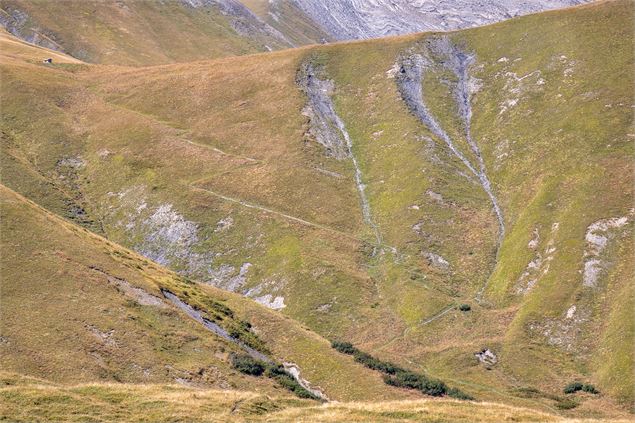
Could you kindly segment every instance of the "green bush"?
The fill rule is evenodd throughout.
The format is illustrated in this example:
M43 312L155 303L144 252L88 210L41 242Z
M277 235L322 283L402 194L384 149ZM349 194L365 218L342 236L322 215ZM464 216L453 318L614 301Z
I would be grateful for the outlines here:
M371 369L379 371L386 374L394 374L398 372L404 370L393 364L388 362L384 362L375 358L368 354L357 350L353 355L355 360L360 363Z
M471 310L471 306L468 304L462 304L459 306L459 310L463 312L466 312Z
M338 341L332 341L331 346L338 351L346 354L353 355L354 359L368 368L384 373L383 379L386 384L398 387L418 390L425 394L433 396L440 396L447 395L457 399L468 400L473 400L472 397L455 388L449 388L444 382L434 379L430 379L423 375L410 371L404 369L392 363L379 360L367 353L361 351L354 347L351 343Z
M568 384L564 389L564 393L569 394L575 393L576 392L582 389L583 384L579 382L575 382Z
M568 394L572 394L578 392L578 391L582 391L594 394L599 394L599 391L593 386L595 385L588 384L584 384L580 382L575 382L568 384L564 389L564 393Z
M593 394L599 394L599 392L593 385L589 384L584 384L582 388L583 391Z
M300 398L304 398L317 400L321 399L300 385L298 381L280 365L272 364L267 366L265 373L266 376L275 380L279 385L292 392Z
M465 393L456 388L451 388L447 391L447 395L450 397L461 400L474 400L474 398L468 394Z
M263 362L252 357L248 355L239 355L233 354L231 357L231 363L232 367L242 373L255 376L259 376L263 374L267 365Z
M321 399L300 385L298 381L291 374L285 370L283 366L275 363L266 363L262 361L245 354L244 355L232 354L231 359L232 367L242 373L254 376L259 376L263 375L276 381L282 387L292 392L300 398L305 398L319 400Z
M430 379L423 375L408 371L401 372L397 372L394 376L384 376L384 382L393 386L418 390L425 394L433 396L442 396L448 394L449 389L445 383L439 380ZM453 394L458 395L459 390L455 390Z
M351 355L359 351L358 349L354 347L351 343L338 341L332 341L331 346L338 351L342 353Z

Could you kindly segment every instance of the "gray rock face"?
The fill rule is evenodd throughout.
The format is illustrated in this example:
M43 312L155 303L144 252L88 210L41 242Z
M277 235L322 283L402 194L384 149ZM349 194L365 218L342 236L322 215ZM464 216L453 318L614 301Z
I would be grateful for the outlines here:
M320 76L320 70L315 68L312 62L308 61L304 63L298 73L296 80L300 88L307 95L307 103L303 111L310 121L310 127L309 131L316 141L326 148L326 153L340 160L347 159L351 160L355 170L354 176L361 203L362 213L365 222L372 229L377 245L381 245L382 241L379 229L373 219L360 166L356 157L353 153L353 144L344 124L336 112L332 99L332 95L335 88L333 81Z
M429 51L411 52L404 55L400 58L396 65L397 72L395 77L401 97L410 111L414 115L437 137L443 141L455 157L461 161L469 173L475 176L490 199L499 224L499 245L504 235L504 219L496 197L492 189L478 145L471 135L471 87L476 84L472 83L468 68L476 61L474 55L462 50L445 37L440 37L432 40L429 44ZM466 137L472 154L475 158L476 164L460 149L455 141L442 127L439 122L431 112L426 104L422 87L422 83L429 69L438 65L450 70L457 77L457 83L453 88L454 100L457 106L459 116L463 122Z
M550 9L566 7L589 2L591 0L538 0L530 1L508 0L324 0L320 1L310 0L291 0L329 34L339 40L376 38L386 36L426 31L443 31L483 25L522 15Z
M63 48L56 42L55 37L51 32L33 25L30 21L30 17L26 12L8 7L6 8L0 8L0 25L13 35L30 43L54 50L64 52Z
M346 159L351 157L351 152L337 123L339 119L336 113L331 99L334 89L334 85L332 81L324 78L320 78L317 71L311 62L306 62L302 66L297 76L297 82L300 88L307 96L307 103L302 113L309 118L310 122L309 132L315 140L325 148L326 154L340 160Z
M228 18L234 30L241 35L250 38L259 38L266 42L273 44L273 46L264 45L269 49L273 47L294 47L294 44L283 34L263 21L255 15L245 6L237 0L180 0L183 4L189 7L194 8L214 7L223 15Z

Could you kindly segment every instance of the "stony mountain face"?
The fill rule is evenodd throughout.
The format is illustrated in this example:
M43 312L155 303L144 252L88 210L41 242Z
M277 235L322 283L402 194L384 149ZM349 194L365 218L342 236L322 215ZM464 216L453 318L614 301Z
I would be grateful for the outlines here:
M398 0L391 1L381 0L327 0L323 1L307 0L293 0L295 4L334 38L338 40L365 39L427 31L446 31L483 25L526 14L585 3L590 0L548 0L528 1L506 0Z
M0 0L0 25L9 33L30 43L60 51L87 62L139 65L165 63L230 56L283 49L338 40L364 39L426 31L446 31L488 24L521 15L585 3L591 0L551 0L529 1L501 0L488 1L474 0L398 0L394 1L374 0L171 0L151 2L139 2L128 0L86 1L69 9L66 2L46 2L41 4L31 0ZM81 36L74 29L78 23L83 32Z

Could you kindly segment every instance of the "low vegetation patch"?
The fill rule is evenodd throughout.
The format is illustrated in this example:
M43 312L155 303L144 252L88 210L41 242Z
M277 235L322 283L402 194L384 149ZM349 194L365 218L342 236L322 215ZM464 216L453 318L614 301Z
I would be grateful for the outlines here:
M232 367L237 370L244 374L256 376L260 376L265 372L265 363L255 359L248 355L232 355L231 360Z
M567 385L563 390L565 394L572 394L581 391L587 392L593 394L599 394L599 392L594 385L578 382L574 382Z
M361 351L348 342L333 341L331 345L335 349L340 352L345 354L352 355L356 361L371 369L384 373L383 379L386 384L398 387L418 390L425 394L433 396L449 396L453 398L464 400L473 400L474 398L456 388L449 388L442 380L428 378L427 376L404 369L392 363L379 360L367 353Z
M535 388L531 387L522 387L514 390L514 393L519 396L525 398L543 398L548 399L554 401L554 406L559 409L563 410L567 410L572 409L578 406L579 402L571 398L564 397L557 395L541 391Z
M261 360L258 360L246 354L233 354L231 357L231 363L233 368L245 374L258 377L263 375L276 381L281 386L290 391L300 398L304 398L316 400L321 400L321 398L304 388L300 384L290 373L286 371L282 365L274 363L267 363Z

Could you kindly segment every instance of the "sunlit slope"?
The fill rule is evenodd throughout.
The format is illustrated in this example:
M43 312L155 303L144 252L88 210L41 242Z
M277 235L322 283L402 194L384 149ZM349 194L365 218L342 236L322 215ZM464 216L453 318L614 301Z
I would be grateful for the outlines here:
M275 397L249 392L221 390L199 390L173 385L88 384L71 386L61 386L33 378L22 378L3 373L0 377L0 395L3 415L13 421L31 421L35 418L46 420L82 421L90 420L109 421L127 420L131 422L142 421L165 422L177 420L186 420L190 422L258 422L262 421L289 422L366 422L371 421L380 423L402 421L425 422L486 422L497 423L501 421L530 422L572 422L581 420L564 419L554 414L492 403L463 403L458 401L434 400L334 403L317 406L309 401L296 400L286 397ZM615 423L629 420L614 420Z
M247 295L298 320L328 338L344 338L373 354L443 378L479 397L554 408L550 395L561 394L564 385L578 379L596 384L602 395L580 397L576 414L585 415L622 409L632 403L632 243L632 129L632 1L618 1L530 16L445 37L432 34L310 48L195 63L135 69L92 66L46 66L3 57L3 159L10 165L2 176L4 183L39 203L188 276ZM474 56L467 83L471 107L470 136L478 145L487 178L502 212L505 233L498 247L499 224L483 184L435 131L409 110L400 87L403 64L418 54L424 61L420 86L427 109L468 162L478 164L478 156L471 148L455 94L459 84L442 43ZM327 155L311 131L306 92L298 84L298 70L309 61L316 67L318 80L332 80L332 107L347 130L356 162ZM372 219L382 238L379 246L361 207L356 171L360 172ZM481 365L473 354L487 348L496 355L496 364ZM470 305L471 311L458 311L461 304Z
M386 399L416 395L387 387L376 374L331 349L328 342L286 318L239 296L196 284L165 270L133 253L60 219L6 188L1 187L2 225L2 367L4 371L66 383L109 381L135 383L180 383L189 386L244 390L287 395L285 390L270 383L268 379L245 376L230 367L230 353L244 353L240 347L214 335L166 301L161 290L169 290L213 319L220 310L231 310L218 321L222 327L269 355L272 359L297 364L303 376L332 399ZM242 322L249 322L252 329L245 330Z
M65 52L76 58L89 62L111 64L141 65L180 62L237 55L290 47L292 43L260 21L245 8L232 8L233 1L214 3L194 1L78 1L74 2L37 0L3 0L0 4L0 23L17 36L30 42Z

